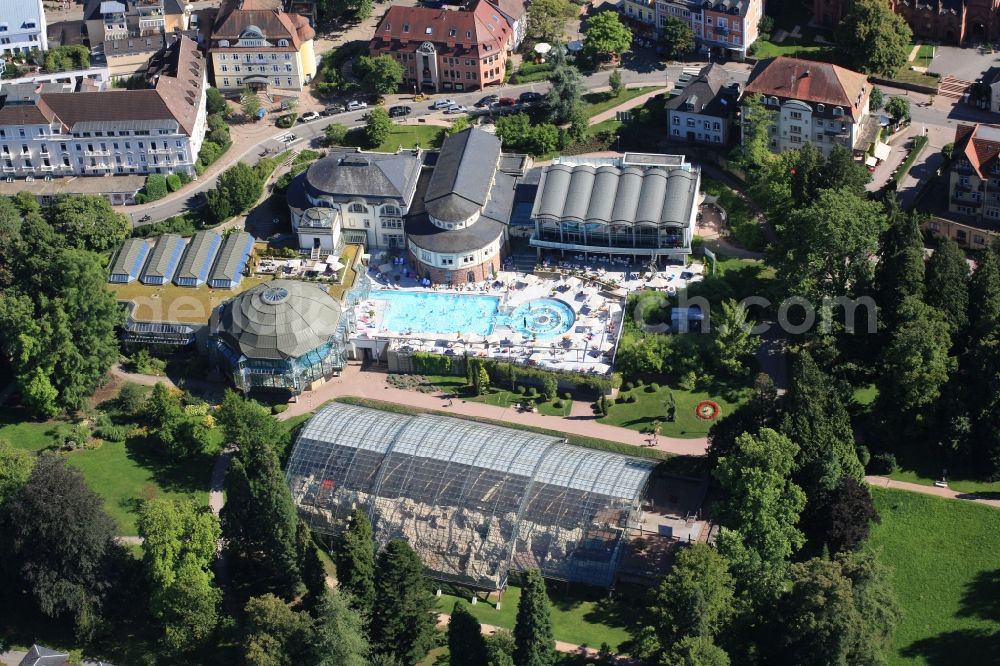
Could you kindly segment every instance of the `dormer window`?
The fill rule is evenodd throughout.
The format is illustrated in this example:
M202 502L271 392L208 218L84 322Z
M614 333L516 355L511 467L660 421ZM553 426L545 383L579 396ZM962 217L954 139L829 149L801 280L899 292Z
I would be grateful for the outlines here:
M457 34L457 29L453 28L452 27L449 31L448 36L451 37L455 37Z
M816 108L816 112L819 113L823 113L825 110L825 105L823 104L817 104Z
M410 31L410 27L409 24L404 24L403 27L402 31L403 33L407 33Z
M472 33L473 32L469 31L467 33L467 38L471 39L472 37Z
M425 34L429 35L433 34L433 27L431 26L427 26L425 29Z
M836 116L842 116L844 112L842 108L838 106L833 108L833 115Z
M278 46L281 47L287 47L289 42L285 39L281 39L279 40L278 41Z

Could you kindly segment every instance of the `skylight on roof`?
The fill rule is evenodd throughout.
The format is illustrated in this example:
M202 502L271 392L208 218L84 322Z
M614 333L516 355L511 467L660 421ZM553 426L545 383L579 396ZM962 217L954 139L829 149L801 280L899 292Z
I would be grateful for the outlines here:
M425 29L425 34L429 34L428 35L433 33L433 29L432 26L427 26Z

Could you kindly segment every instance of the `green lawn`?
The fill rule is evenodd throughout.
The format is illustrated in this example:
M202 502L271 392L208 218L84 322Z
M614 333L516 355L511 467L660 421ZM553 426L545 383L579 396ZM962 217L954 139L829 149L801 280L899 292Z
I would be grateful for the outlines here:
M603 131L608 131L617 132L622 126L624 124L620 121L611 119L603 121L590 126L589 131L591 135L595 135Z
M938 78L924 73L915 71L911 69L909 64L904 64L896 73L892 78L893 80L932 87L936 87L939 82Z
M467 385L464 377L434 375L430 376L424 376L428 381L443 392L454 394L456 398L470 402L478 402L503 407L509 407L531 401L526 395L518 393L498 387L492 387L485 395L475 395ZM553 401L542 401L537 399L533 401L540 414L555 416L568 416L572 408L572 401L562 401L562 407L556 407Z
M753 57L761 59L783 56L788 56L804 58L815 60L829 60L832 56L832 48L828 45L806 43L802 40L787 39L779 44L772 41L758 40L754 45L755 47Z
M189 461L174 463L163 460L142 440L132 440L126 443L104 443L95 449L81 450L66 454L67 463L81 471L92 489L104 498L106 511L119 523L119 534L129 536L137 534L135 523L135 510L140 500L158 498L193 498L200 504L207 505L210 480L214 459L214 452Z
M0 439L10 443L13 447L30 451L37 452L56 444L56 440L51 431L60 425L58 422L38 422L27 420L27 416L19 410L3 409L0 413Z
M635 396L636 402L615 403L610 409L608 416L598 420L603 423L642 431L648 429L654 419L661 419L660 434L669 437L688 438L705 437L714 421L704 420L696 415L696 405L702 400L713 400L722 408L719 418L723 418L749 397L751 391L749 387L715 381L707 390L686 391L676 386L662 385L656 392L647 392L648 386L636 388L630 391L623 390L620 396ZM676 402L676 419L672 422L663 421L666 410L666 400L671 391Z
M873 488L872 495L883 522L873 528L869 546L880 553L880 559L893 569L892 581L904 614L894 636L891 664L907 665L998 664L1000 634L1000 511L990 507L893 490Z
M911 62L913 66L929 67L934 56L934 47L930 45L925 44L920 45L916 56Z
M550 588L553 633L556 640L597 648L606 641L616 652L631 638L629 628L636 615L628 613L628 601L621 596L617 602L607 600L605 591L589 590L573 593L557 592ZM480 622L512 630L515 623L520 590L517 586L509 585L504 593L500 611L490 603L482 601L468 608ZM444 593L439 600L439 610L450 614L458 597ZM468 597L462 597L467 603L471 598L471 592Z
M707 194L718 197L718 204L727 212L727 221L732 233L731 240L736 244L750 250L760 251L766 248L766 243L763 232L750 207L738 194L719 181L703 176L702 181L702 190Z
M583 94L582 99L583 103L582 107L587 117L590 118L604 112L623 104L628 101L652 91L658 89L657 85L648 87L629 88L622 91L622 93L616 97L612 96L611 92L598 92Z
M413 148L418 144L424 148L432 147L435 143L438 135L442 131L442 126L432 125L394 125L388 139L372 150L380 152L394 152L401 146L405 148Z

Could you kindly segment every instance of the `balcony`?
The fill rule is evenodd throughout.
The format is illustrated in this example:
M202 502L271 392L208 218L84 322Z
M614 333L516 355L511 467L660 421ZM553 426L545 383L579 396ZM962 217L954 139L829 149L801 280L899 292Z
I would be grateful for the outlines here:
M17 167L11 166L4 166L3 168L3 172L8 173L12 173L17 171Z
M89 157L98 156L106 156L110 155L110 150L85 150L84 155Z
M975 208L981 208L983 205L983 200L978 200L966 199L953 196L950 201L954 205L970 207Z

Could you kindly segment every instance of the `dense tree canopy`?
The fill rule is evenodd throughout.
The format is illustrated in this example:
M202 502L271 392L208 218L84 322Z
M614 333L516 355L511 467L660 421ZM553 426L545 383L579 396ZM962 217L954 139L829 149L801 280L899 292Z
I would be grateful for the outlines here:
M448 642L450 665L455 666L464 666L468 664L487 664L489 660L486 642L479 622L468 609L463 601L456 601L454 605L448 626Z
M309 661L312 637L312 618L306 613L292 610L282 599L272 594L267 594L249 599L244 610L246 639L244 649L247 666L296 666Z
M718 635L734 612L734 581L728 570L728 562L715 549L704 544L698 544L680 551L670 572L657 588L652 612L656 620L657 635L661 646L667 648L683 638L699 636L711 639Z
M623 53L631 47L632 39L632 33L621 21L617 12L605 11L591 17L584 32L584 44L586 49L592 53L616 55Z
M566 21L578 15L578 8L569 0L533 0L528 8L527 19L527 34L537 38L542 41L555 41L562 35L565 27Z
M951 345L950 328L943 314L914 297L906 297L899 308L899 320L884 355L883 371L880 377L880 403L886 407L894 407L897 412L905 413L929 407L938 400L942 388L956 367L955 358L948 355Z
M568 65L561 50L555 49L550 57L554 67L549 76L551 86L544 99L544 108L549 121L558 125L569 122L581 104L582 80L577 69Z
M855 0L836 33L836 42L842 61L850 67L865 73L891 78L907 63L912 41L912 32L903 17L895 13L889 5L879 0Z
M923 242L918 215L902 211L895 196L890 196L887 203L888 226L881 239L875 276L875 282L881 313L880 327L894 328L899 322L896 311L906 298L923 296L925 264Z
M362 88L377 95L385 95L398 91L404 77L404 69L402 64L391 56L383 54L378 56L363 56L359 58L355 66L355 72L361 79Z
M43 455L36 462L26 483L10 497L0 510L0 550L3 554L2 564L10 584L26 590L43 614L68 620L81 633L88 633L96 623L104 599L115 574L111 566L119 548L114 541L115 523L104 511L102 499L88 488L82 474L74 468L67 467L63 459L54 455Z
M368 627L364 617L355 608L355 604L347 592L327 592L317 609L311 642L313 662L317 666L369 666L372 662L371 648L368 638Z
M404 540L392 540L378 556L376 575L376 596L378 603L375 608L371 624L372 641L376 650L407 664L419 662L433 645L436 622L435 601L423 576L423 565L419 557Z
M34 465L34 456L27 451L13 447L6 441L0 439L0 508L27 483Z
M229 168L220 175L215 188L208 191L206 195L208 211L215 221L224 221L233 216L238 215L246 211L255 204L262 191L263 183L258 173L251 167L242 162L238 162L233 166Z
M354 507L347 526L338 539L334 554L340 588L350 593L359 610L366 616L371 616L375 603L375 558L372 528L365 511L359 507Z
M365 136L369 147L376 147L388 140L392 130L392 123L387 111L383 107L379 106L372 109L369 113L365 128Z
M744 305L731 300L721 302L718 319L712 322L712 343L713 357L725 372L734 376L746 375L749 371L748 363L760 346L760 336L750 333L753 325L748 319L748 311Z
M660 37L659 42L664 50L664 56L671 59L676 58L693 51L695 47L694 32L686 21L676 16L668 16L660 29Z
M70 245L82 249L100 252L111 250L124 240L131 231L131 224L125 215L115 211L103 196L68 195L56 199L50 207L48 214L54 229L62 235Z
M765 166L772 158L770 147L769 128L773 120L771 112L765 107L759 94L755 93L747 93L741 100L742 111L741 120L742 140L734 150L733 155L738 166L746 170L752 170Z
M925 302L941 312L952 328L953 334L964 329L968 322L968 306L969 302L968 283L970 269L963 252L956 242L948 237L941 240L926 266L925 279Z

